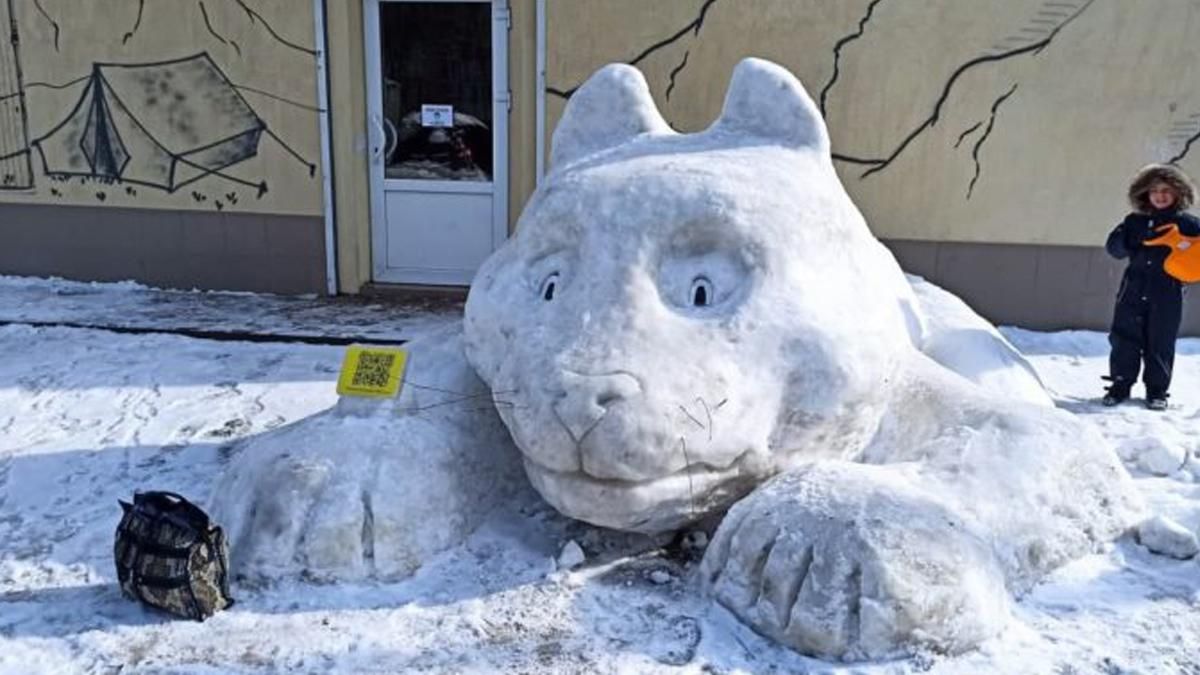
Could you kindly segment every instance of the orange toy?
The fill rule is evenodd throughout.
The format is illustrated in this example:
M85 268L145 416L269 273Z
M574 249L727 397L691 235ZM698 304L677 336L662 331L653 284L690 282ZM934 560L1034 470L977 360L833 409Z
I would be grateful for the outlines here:
M1200 237L1188 237L1180 234L1177 224L1171 223L1156 228L1156 232L1162 232L1161 236L1144 241L1142 245L1149 245L1168 246L1172 249L1164 262L1164 271L1171 276L1184 283L1193 283L1200 282Z

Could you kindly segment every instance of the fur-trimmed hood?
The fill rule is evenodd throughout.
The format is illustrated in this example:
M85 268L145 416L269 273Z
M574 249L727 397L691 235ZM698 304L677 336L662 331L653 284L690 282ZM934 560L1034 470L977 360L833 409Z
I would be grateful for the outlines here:
M1128 195L1129 202L1134 209L1142 213L1150 213L1155 211L1149 202L1148 193L1151 186L1157 182L1165 183L1174 189L1178 198L1173 210L1186 211L1195 201L1196 189L1191 179L1177 166L1165 164L1150 164L1139 170L1129 186Z

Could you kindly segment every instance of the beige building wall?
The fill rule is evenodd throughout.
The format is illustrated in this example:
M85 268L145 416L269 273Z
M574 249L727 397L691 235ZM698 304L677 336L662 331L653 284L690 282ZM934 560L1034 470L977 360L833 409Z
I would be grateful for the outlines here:
M0 0L0 235L0 273L105 280L131 279L157 286L304 293L327 291L316 22L312 0Z
M7 15L11 6L20 43L13 47L6 33L0 55L0 158L0 203L310 215L322 214L319 121L313 3L300 1L178 0L0 0L0 15Z
M338 284L340 292L355 293L371 278L370 200L368 166L366 92L363 11L362 0L333 0L327 3L326 29L328 34L329 97L331 102L330 135L333 168Z
M637 61L666 119L683 132L705 128L718 113L733 65L744 56L760 56L784 64L798 76L826 114L841 177L878 235L882 238L1002 243L1095 245L1126 211L1123 193L1134 170L1148 162L1175 160L1186 170L1200 173L1199 148L1188 145L1200 132L1200 89L1191 84L1200 72L1200 50L1191 30L1200 20L1200 4L1175 0L1040 0L899 2L890 0L608 0L604 3L548 0L547 81L552 92L569 92L603 63ZM550 93L548 132L561 113L564 97Z
M839 173L874 229L908 268L943 282L1000 320L1029 322L1026 298L1038 298L1040 313L1069 325L1102 325L1118 269L1096 252L1109 227L1124 213L1124 185L1137 166L1172 159L1197 172L1194 142L1200 135L1200 91L1188 85L1200 63L1187 29L1200 18L1200 5L1172 0L1012 0L1001 2L862 0L546 0L546 92L537 91L536 0L510 0L509 220L514 223L535 184L536 106L545 100L547 142L570 92L604 62L630 61L642 69L667 120L683 132L703 129L718 113L732 66L750 54L779 61L798 75L827 115ZM233 256L245 272L229 286L265 288L284 270L294 277L277 290L317 290L323 286L322 206L315 19L308 0L127 0L108 2L0 0L0 20L12 6L20 40L17 51L0 41L0 213L7 240L43 248L47 259L75 258L93 278L120 277L124 269L95 271L94 250L144 243L135 256L147 279L192 279ZM355 293L372 278L362 0L328 0L326 22L338 281L341 292ZM156 172L145 151L161 146L182 173ZM0 271L38 273L19 253L0 260ZM150 178L137 182L104 175L125 162ZM50 232L44 222L60 217L71 225ZM153 252L169 244L179 249L157 261Z
M537 10L536 0L509 0L512 17L512 29L509 36L509 74L513 103L510 121L509 173L510 178L509 201L510 232L520 214L528 197L536 187L536 144L537 140L536 111L538 103L537 44L536 40Z
M992 320L1040 328L1107 327L1122 266L1101 250L1106 235L1129 209L1124 196L1129 179L1144 163L1172 161L1191 173L1200 174L1200 89L1191 84L1200 70L1200 44L1192 36L1200 18L1200 4L1178 0L930 0L912 3L895 0L547 0L547 142L571 92L599 67L608 62L632 63L642 70L664 117L681 132L704 129L718 115L732 68L742 57L757 56L781 63L797 75L826 115L838 172L877 236L890 246L903 266L955 291ZM1185 333L1200 334L1200 308L1185 309Z

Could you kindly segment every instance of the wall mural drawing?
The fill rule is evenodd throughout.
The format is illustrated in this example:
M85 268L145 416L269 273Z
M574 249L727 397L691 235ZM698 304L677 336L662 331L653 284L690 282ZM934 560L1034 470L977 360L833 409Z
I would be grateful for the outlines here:
M855 172L861 181L888 169L919 140L950 115L954 96L968 78L993 70L999 64L1026 57L1037 58L1058 39L1062 31L1088 12L1095 0L1036 0L1026 4L1026 9L1007 32L997 34L949 71L922 113L897 137L891 140L877 138L871 134L859 135L872 138L874 149L837 149L832 156L839 164L862 167ZM829 37L832 42L829 75L812 90L821 113L829 115L829 99L847 85L843 76L848 50L867 51L880 49L872 41L871 32L880 21L894 20L901 14L937 10L935 5L918 6L911 3L898 9L897 3L883 0L862 0L862 10L849 32ZM673 48L683 56L665 55L676 63L666 71L666 82L655 86L666 103L670 101L684 71L702 45L701 28L707 28L706 19L724 9L727 22L729 8L715 0L695 0L695 10L679 13L690 21L669 35L643 48L633 58L622 58L623 62L635 66L658 52ZM996 128L1001 108L1016 92L1017 84L1011 83L988 98L992 104L983 117L960 133L952 149L956 150L973 134L980 133L969 146L973 170L963 192L965 200L971 200L982 173L980 150ZM1188 120L1176 125L1173 140L1182 145L1189 139L1200 140L1200 123ZM568 86L546 86L546 93L564 101L569 99L579 87L576 83ZM717 26L711 40L737 40ZM758 46L748 43L742 53L757 53ZM878 16L886 9L893 13L888 19ZM836 128L840 120L834 118L829 123ZM862 87L862 83L852 83L850 87ZM677 122L668 117L673 127Z
M246 20L254 27L262 27L275 42L291 50L316 57L317 52L283 36L261 13L248 5L245 0L232 0L234 9L245 16ZM199 10L206 31L221 43L231 47L241 56L243 51L237 42L222 35L214 25L214 20L203 0L197 0L196 5ZM146 7L146 0L137 0L138 6L132 28L123 35L122 44L126 43L136 35L141 26ZM160 7L166 3L158 3ZM168 11L174 8L168 7Z
M7 0L6 5L0 5L6 15L1 17L0 27L9 27L9 40L0 43L0 190L27 190L33 187L33 171L29 148L28 121L24 87L20 62L20 42L12 0Z
M1084 12L1095 0L1054 1L1046 0L1025 26L993 46L990 52L974 58L959 66L948 79L930 114L884 157L870 157L834 151L833 158L840 162L866 166L859 179L863 179L885 169L908 148L912 141L936 124L942 115L943 107L956 83L966 72L978 66L1028 54L1037 55L1052 42L1058 32ZM824 115L830 91L839 78L842 50L850 43L861 39L877 8L883 0L870 0L854 31L838 39L833 48L832 73L818 93L818 105ZM652 44L626 63L636 65L653 53L689 35L697 39L711 6L718 0L704 0L692 21L669 37ZM987 130L973 148L972 158L975 164L975 172L965 196L969 201L980 172L978 150L994 126L996 109L1014 92L1010 90L997 99L986 122ZM678 77L687 64L690 50L685 50L681 61L668 74L669 81L663 97L669 101ZM545 92L566 100L578 89L576 85L568 88L547 87ZM961 135L954 147L958 147L964 137L986 123L982 121Z
M1022 28L1019 33L994 46L990 52L971 59L959 66L946 81L938 98L928 116L905 136L884 158L867 158L850 154L834 153L834 158L841 161L870 166L860 174L860 178L866 178L887 168L905 151L916 138L936 125L943 113L943 109L956 83L971 69L1028 54L1037 56L1051 43L1060 32L1090 7L1095 0L1087 0L1083 3L1069 2L1048 2L1044 3L1033 23ZM992 108L988 125L989 131L994 123L997 106L1011 95L1011 91L998 100ZM966 195L969 199L978 175L978 170Z
M996 122L996 114L1000 107L1016 90L1018 85L1014 83L1009 90L994 101L986 127L975 143L972 149L972 157L974 164L974 173L968 187L966 198L970 199L980 175L982 168L979 159L979 153L983 144L990 136Z
M48 13L41 3L41 0L33 0L34 5L41 16L46 21L53 27L53 45L56 52L60 51L60 38L61 28L57 21Z
M122 45L127 44L130 39L135 35L140 28L145 8L145 0L138 0L138 8L136 18L131 29L122 36Z
M269 135L313 172L316 168L274 135L206 52L178 60L141 64L95 64L79 99L65 118L49 132L33 141L46 175L55 178L88 177L158 188L171 193L210 175L254 189L260 199L269 189L266 180L251 182L222 171L257 155L263 134Z
M204 2L202 0L198 3L203 18L205 26L209 33L211 35L221 43L231 46L240 58L242 55L242 51L237 41L231 39L227 39L217 32L213 25Z
M695 17L689 22L670 36L658 41L642 50L635 56L622 62L635 66L656 52L677 42L689 35L694 38L698 37L711 7L715 4L718 0L703 0ZM685 51L680 63L675 66L669 74L669 81L667 89L667 97L669 100L669 92L674 89L675 80L686 66L689 52ZM577 84L568 88L561 89L551 86L546 87L546 92L565 100L570 98L581 84Z
M293 38L314 31L313 17L280 0L129 0L118 13L109 7L64 0L0 0L0 27L9 29L0 46L0 198L22 201L138 207L317 213L322 207L311 186L318 176L320 106L316 102L316 52Z
M721 111L725 93L718 83L742 56L760 56L783 64L798 75L826 119L832 136L834 165L851 195L864 209L880 237L901 241L948 241L1095 246L1095 228L1125 206L1120 197L1134 168L1149 162L1169 162L1200 173L1200 90L1190 84L1200 73L1200 60L1189 28L1200 24L1200 1L1160 2L1153 11L1139 11L1123 0L1009 0L1002 2L879 0L755 0L753 12L734 0L675 0L648 8L644 0L607 0L603 3L546 3L545 130L548 138L580 82L605 62L634 63L644 74L656 103L673 129L690 133L706 128Z
M1172 164L1176 164L1184 159L1188 154L1193 144L1200 139L1200 112L1194 112L1186 118L1174 121L1167 135L1168 141L1171 145L1180 147L1179 151L1168 161ZM1173 103L1170 108L1173 114L1176 107Z
M871 0L864 14L858 22L855 32L842 37L833 45L833 53L832 72L829 79L821 89L819 94L818 105L823 116L827 114L827 99L829 91L838 80L840 73L840 63L843 49L850 43L860 39L865 32L867 24L869 23L876 8L882 0Z

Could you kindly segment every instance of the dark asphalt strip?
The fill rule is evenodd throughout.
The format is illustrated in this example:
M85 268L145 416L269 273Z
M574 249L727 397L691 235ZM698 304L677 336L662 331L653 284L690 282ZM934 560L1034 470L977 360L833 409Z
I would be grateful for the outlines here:
M406 343L405 339L389 340L357 336L342 337L338 336L298 335L241 331L227 331L186 328L151 328L127 326L114 326L83 324L68 322L41 322L0 320L0 326L26 326L38 328L70 328L105 331L119 334L148 335L156 334L175 335L214 341L268 343L297 343L314 345L343 346L354 344L400 345Z

